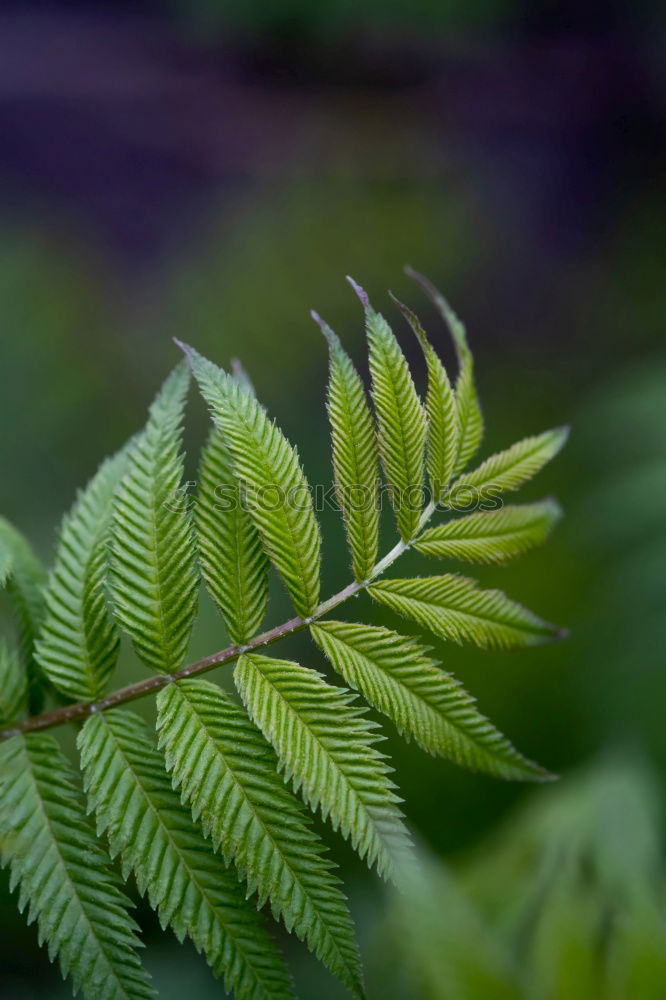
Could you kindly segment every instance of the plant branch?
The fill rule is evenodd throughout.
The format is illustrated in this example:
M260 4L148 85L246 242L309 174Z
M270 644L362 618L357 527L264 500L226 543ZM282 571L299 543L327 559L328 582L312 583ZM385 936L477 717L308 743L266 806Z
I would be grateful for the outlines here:
M409 548L411 543L399 541L375 566L367 581L351 583L336 594L319 604L310 618L295 617L275 627L256 636L243 645L232 645L184 667L172 674L154 674L143 680L117 690L97 701L74 703L30 718L0 731L0 742L19 734L46 730L68 723L82 720L97 712L101 712L160 690L168 684L204 673L236 659L244 652L265 648L287 635L301 631L358 593L387 569ZM435 504L431 501L423 511L414 539L418 536L434 512Z

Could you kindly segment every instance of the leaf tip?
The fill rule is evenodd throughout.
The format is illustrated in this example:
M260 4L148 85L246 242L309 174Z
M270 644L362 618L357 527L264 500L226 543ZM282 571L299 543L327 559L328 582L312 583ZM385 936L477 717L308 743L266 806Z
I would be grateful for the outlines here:
M351 276L347 275L346 279L356 294L365 310L370 310L370 303L368 295L365 291Z
M310 315L313 320L318 326L321 332L331 347L335 345L336 338L334 333L330 326L323 320L316 310L310 310Z
M392 300L398 307L419 341L425 352L429 346L422 324L417 316L407 305L403 303L389 290L389 295Z
M542 502L542 508L552 519L555 524L562 519L564 512L558 500L552 496L547 496Z
M179 347L189 360L193 357L194 349L189 345L183 342L177 338L173 336L173 341L177 347Z

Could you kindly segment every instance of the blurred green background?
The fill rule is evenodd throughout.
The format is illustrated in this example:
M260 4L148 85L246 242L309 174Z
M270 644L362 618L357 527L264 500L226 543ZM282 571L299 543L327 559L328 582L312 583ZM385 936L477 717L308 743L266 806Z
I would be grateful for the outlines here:
M572 424L567 451L520 498L557 494L567 514L548 547L507 568L473 574L572 630L568 642L508 655L438 644L437 653L523 752L564 776L560 785L537 791L467 774L387 735L408 817L433 874L407 900L395 901L354 860L338 837L326 834L342 867L367 958L370 998L636 998L665 996L662 802L666 767L666 573L666 379L664 266L664 7L650 2L533 3L522 0L317 1L174 0L170 3L28 3L5 3L0 14L0 409L2 448L0 508L50 560L59 518L99 461L142 425L148 401L179 355L170 338L179 335L221 364L240 356L261 398L300 449L311 483L331 481L325 410L326 351L308 313L313 306L333 325L365 372L361 313L343 278L352 273L393 321L422 377L417 349L385 294L389 288L418 310L435 340L441 337L437 319L401 270L408 261L440 285L468 325L488 427L485 454L555 424ZM69 995L16 912L3 875L0 892L0 998ZM222 994L202 960L160 933L154 918L140 906L151 968L166 1000ZM295 943L285 941L303 998L337 998L341 992ZM324 524L324 593L339 588L348 574L340 524L329 513ZM204 601L191 656L224 646L224 630ZM190 477L206 427L205 408L192 398L188 435ZM321 668L320 656L301 638L282 649ZM270 621L286 618L287 602L276 587ZM126 649L121 666L123 682L142 671ZM527 896L539 876L546 886L537 904Z

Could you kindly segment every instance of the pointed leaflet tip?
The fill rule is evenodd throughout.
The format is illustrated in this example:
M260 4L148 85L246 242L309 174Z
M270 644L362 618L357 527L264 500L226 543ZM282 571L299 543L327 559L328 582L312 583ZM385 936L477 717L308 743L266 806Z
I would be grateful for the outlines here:
M365 310L369 310L370 306L369 297L365 291L354 279L347 275L346 279L358 297Z
M570 432L570 425L564 425L554 429L550 432L553 442L553 448L551 457L553 457L560 452L567 442Z
M555 524L560 521L563 516L563 511L561 505L555 497L551 496L547 496L542 501L537 502L536 506L540 506L542 509L547 511L553 519L553 523Z
M173 341L183 352L189 360L193 357L194 350L191 346L179 340L178 338L174 337Z
M425 353L430 346L421 322L413 311L403 303L389 290L389 295L392 300L398 307L409 324L420 343Z
M311 310L310 313L311 317L319 327L331 348L335 347L338 341L337 337L331 328L320 316L315 310Z
M422 289L441 314L450 330L455 343L459 351L468 352L465 327L446 299L430 280L407 264L404 269L406 275L413 279Z

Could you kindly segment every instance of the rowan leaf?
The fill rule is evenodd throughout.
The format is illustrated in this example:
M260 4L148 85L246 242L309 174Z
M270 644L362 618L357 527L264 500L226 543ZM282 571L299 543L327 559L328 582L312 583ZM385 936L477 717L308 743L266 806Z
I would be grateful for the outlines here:
M496 511L486 512L482 511L458 518L425 530L414 543L414 548L422 554L439 558L453 558L475 563L503 563L512 558L523 554L544 542L561 517L561 509L554 500L545 500L534 504L503 507Z
M373 310L363 289L350 280L364 307L369 351L369 360L372 383L372 396L377 416L380 455L401 538L406 542L412 538L419 524L423 502L423 481L426 428L426 416L415 388L407 361L393 333L383 316Z
M85 815L73 771L54 738L48 734L16 735L0 745L0 863L10 869L10 889L19 887L18 910L28 909L27 923L37 922L40 944L46 942L51 962L57 957L64 977L70 976L75 990L82 989L88 1000L149 1000L155 995L138 957L137 927L127 911L130 905Z
M355 579L361 583L368 578L377 560L379 519L379 486L378 453L374 424L361 380L338 338L316 313L311 313L328 341L330 361L328 393L328 412L332 435L333 460L336 495L342 511L348 542L352 556L352 566Z
M320 809L323 816L350 841L357 853L385 877L398 880L400 867L409 848L409 839L404 827L389 769L375 745L378 741L374 725L364 718L365 710L356 704L356 696L345 690L330 686L318 672L293 662L252 654L240 657L234 672L235 682L249 715L274 748L285 777L313 810Z
M359 961L350 916L320 840L312 830L301 804L289 791L277 771L278 763L273 751L244 712L219 687L202 680L189 680L169 685L158 694L158 735L174 785L216 847L228 861L232 860L247 883L249 894L257 893L259 907L269 899L274 916L281 919L355 995L362 996Z
M414 640L380 627L327 620L311 625L312 635L334 667L351 687L360 692L373 707L391 719L405 739L414 739L422 749L434 755L447 758L462 766L506 779L529 780L546 780L549 776L541 767L526 758L478 711L475 701L452 675L443 671L428 649Z
M382 580L368 588L368 592L374 599L422 625L440 637L458 642L468 640L483 648L490 647L506 648L537 645L561 637L561 630L541 619L521 605L511 600L501 590L481 590L475 580L452 574L440 576Z
M102 695L117 659L119 644L118 633L107 606L107 569L112 505L115 492L127 462L127 453L123 451L104 463L85 489L80 494L62 524L55 564L50 574L45 593L46 615L36 643L36 657L44 673L59 692L74 700L94 700Z
M146 666L159 672L170 673L182 666L196 612L199 581L196 560L196 546L191 516L182 492L183 459L180 453L182 416L189 379L188 367L182 363L167 379L151 407L147 425L134 443L128 458L127 470L117 491L114 503L110 571L111 591L116 619L130 637L137 654Z
M455 395L444 366L430 343L418 318L408 307L401 303L393 297L418 339L425 357L428 374L428 386L426 395L427 431L427 454L426 463L433 499L437 502L450 484L457 461L459 442L459 419Z
M566 442L568 435L568 427L551 430L537 436L528 437L516 443L509 448L488 458L476 469L459 477L452 485L449 496L444 500L444 504L455 507L458 502L468 506L469 499L483 499L517 489L533 477L553 458L557 455Z
M147 896L152 907L157 910L162 927L171 926L180 942L188 935L217 976L224 975L225 991L234 990L237 1000L284 1000L293 996L286 970L256 910L246 901L236 875L213 850L172 787L150 727L136 715L119 709L91 715L77 737L88 800L96 815L98 835L107 835L113 859L120 855L124 879L134 873L140 893Z
M269 562L262 548L260 536L250 516L243 506L240 484L234 474L231 455L221 430L213 426L202 454L199 472L199 487L196 510L196 523L201 569L208 591L222 614L232 641L238 644L243 643L258 631L265 614L268 598L268 578Z
M235 473L242 486L245 505L260 535L264 549L280 574L291 597L297 614L304 618L313 614L319 600L320 536L309 487L295 450L257 401L228 374L190 348L182 345L187 354L195 378L229 449Z
M440 313L451 334L458 359L459 370L455 385L455 394L459 428L458 441L458 451L454 471L454 475L465 468L477 452L483 438L484 423L474 379L474 360L468 344L465 327L444 297L429 280L410 268L406 268L407 274L416 280Z

